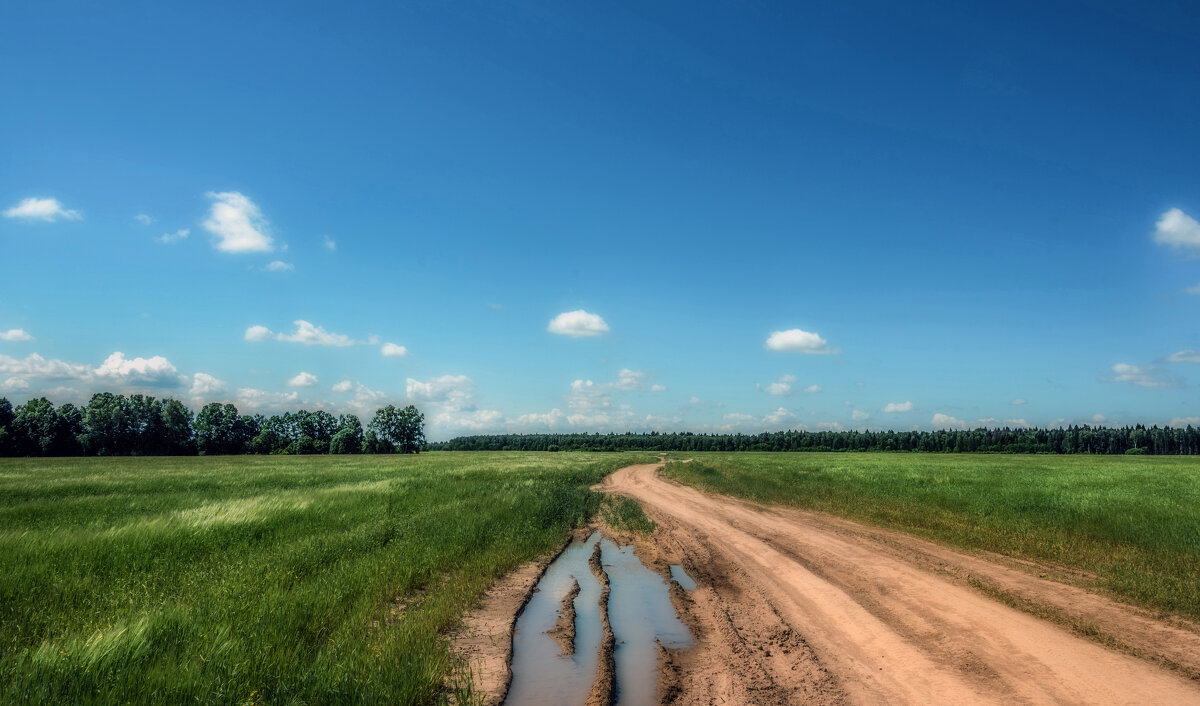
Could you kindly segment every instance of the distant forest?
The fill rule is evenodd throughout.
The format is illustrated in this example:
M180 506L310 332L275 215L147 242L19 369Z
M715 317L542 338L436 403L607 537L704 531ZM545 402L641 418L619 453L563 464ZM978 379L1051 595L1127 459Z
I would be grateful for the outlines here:
M390 405L378 410L366 426L353 414L334 415L324 410L289 412L271 416L241 414L233 404L209 403L195 414L179 400L98 392L82 408L69 403L57 407L41 397L14 408L6 398L0 398L0 456L47 456L414 453L425 450L494 451L882 451L947 453L1144 454L1165 455L1200 455L1200 428L1075 426L1048 429L1013 428L931 431L788 431L754 434L636 433L513 434L462 436L443 442L425 443L423 414L413 405L401 409Z
M7 399L0 397L0 456L129 456L263 454L299 454L417 453L424 448L423 415L412 405L401 409L390 405L378 410L366 428L355 414L334 415L324 410L289 412L272 416L240 414L233 404L209 403L195 414L180 401L136 394L129 396L98 392L83 408L69 403L56 407L46 398L33 399L15 409Z
M431 450L610 451L815 451L860 452L882 451L946 453L1145 454L1168 455L1191 455L1200 453L1200 429L1138 426L1115 428L1084 426L1048 429L1013 428L931 431L822 431L818 432L788 431L754 434L635 433L615 434L520 434L463 436L445 442L428 444Z

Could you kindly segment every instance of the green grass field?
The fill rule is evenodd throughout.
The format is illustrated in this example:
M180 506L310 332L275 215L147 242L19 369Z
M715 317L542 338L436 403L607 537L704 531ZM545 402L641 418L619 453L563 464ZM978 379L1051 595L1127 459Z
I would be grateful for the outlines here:
M588 488L616 467L653 459L631 454L438 453L418 456L366 456L26 459L0 459L0 701L8 703L163 702L242 703L431 703L444 699L443 680L454 666L442 633L497 576L555 548L570 531L600 509L601 498Z
M1043 560L1095 573L1095 586L1127 601L1200 620L1200 457L1172 457L780 453L676 454L672 458L693 458L691 463L670 463L666 471L671 478L702 489L763 502L788 504L822 511L903 530L957 546Z

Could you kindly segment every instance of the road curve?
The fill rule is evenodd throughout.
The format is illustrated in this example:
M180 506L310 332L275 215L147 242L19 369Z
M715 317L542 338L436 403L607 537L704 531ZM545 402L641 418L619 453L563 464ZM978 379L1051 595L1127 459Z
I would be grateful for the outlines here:
M676 703L829 703L960 704L969 703L1200 704L1200 682L1137 657L1103 647L1062 627L995 601L967 584L964 571L1022 596L1031 591L1100 618L1105 628L1131 631L1129 641L1141 654L1160 654L1183 667L1200 666L1200 635L1187 625L1167 624L1085 591L921 540L816 513L780 508L764 508L672 483L658 476L659 464L621 468L606 479L599 489L635 498L658 525L659 542L701 580L691 615L702 637L698 654L681 662L682 676L668 699Z

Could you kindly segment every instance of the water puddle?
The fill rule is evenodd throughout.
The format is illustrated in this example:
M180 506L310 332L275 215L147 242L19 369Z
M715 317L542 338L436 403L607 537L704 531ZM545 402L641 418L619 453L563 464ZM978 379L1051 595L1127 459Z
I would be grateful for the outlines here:
M596 677L602 640L601 618L599 609L600 585L587 564L597 542L601 548L601 561L610 581L609 619L616 643L614 650L616 703L620 706L636 706L656 703L658 658L656 642L673 649L693 645L691 634L678 618L669 597L668 585L663 578L643 565L630 546L620 547L596 533L584 541L575 541L550 565L516 625L513 641L512 681L506 700L506 704L566 706L585 703ZM574 655L563 654L562 646L546 633L555 626L561 604L577 580L581 588L573 603L576 613ZM682 578L695 586L680 567ZM673 566L672 577L679 581Z
M595 678L602 635L599 612L600 585L587 564L601 535L598 531L585 541L573 541L548 568L531 599L517 620L513 640L512 682L506 698L506 704L584 704ZM576 613L574 655L564 655L560 646L547 632L554 627L562 600L573 586L577 580L581 589L574 602Z
M685 571L681 565L670 565L671 578L683 589L687 591L695 590L698 586L695 582Z
M602 560L610 577L611 589L609 608L610 622L616 641L615 655L616 671L616 703L622 706L637 706L657 704L658 655L656 640L670 649L692 646L691 634L677 616L669 597L668 587L661 576L644 566L634 553L632 546L619 547L605 538L602 542Z

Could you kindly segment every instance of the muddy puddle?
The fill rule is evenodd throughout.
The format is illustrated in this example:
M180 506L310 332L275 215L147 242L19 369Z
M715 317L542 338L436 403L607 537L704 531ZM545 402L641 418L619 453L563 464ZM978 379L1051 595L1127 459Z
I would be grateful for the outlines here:
M512 682L504 703L523 706L585 704L596 679L603 639L600 605L601 584L587 563L599 542L601 562L609 583L608 617L615 640L612 657L615 664L615 702L621 706L634 706L657 703L658 644L674 649L692 646L692 636L676 615L665 579L642 564L630 546L620 547L597 532L587 539L574 541L549 567L517 622L513 638ZM572 602L575 614L573 650L547 633L561 633L565 604L577 581L580 589Z
M697 588L695 581L688 575L681 565L673 564L670 567L671 578L685 591L691 591Z

